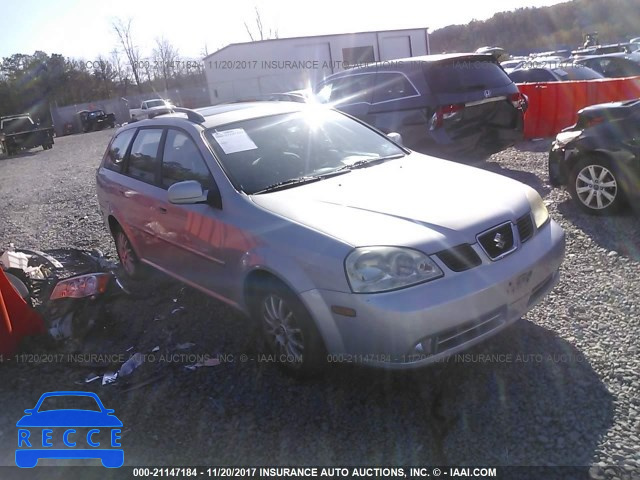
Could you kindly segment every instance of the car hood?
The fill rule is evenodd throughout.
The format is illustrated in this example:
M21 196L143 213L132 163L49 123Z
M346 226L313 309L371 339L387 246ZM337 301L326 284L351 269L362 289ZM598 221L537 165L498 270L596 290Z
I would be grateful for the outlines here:
M21 427L121 427L123 424L117 417L96 411L84 410L51 410L23 416L17 423L16 426Z
M251 196L252 200L260 207L296 222L334 237L353 246L380 245L402 245L420 247L435 251L463 243L475 243L476 235L489 228L509 220L514 220L530 210L523 183L473 167L414 153L403 158L352 171L343 175L279 191Z

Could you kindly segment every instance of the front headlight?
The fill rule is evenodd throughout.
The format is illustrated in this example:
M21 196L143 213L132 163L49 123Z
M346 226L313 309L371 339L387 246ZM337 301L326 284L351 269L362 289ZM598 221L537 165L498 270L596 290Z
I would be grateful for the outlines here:
M554 147L557 148L563 148L567 145L572 141L578 138L583 132L582 130L573 131L561 132L557 134Z
M358 247L346 257L345 264L346 276L353 292L358 293L371 293L392 290L428 281L442 276L444 272L425 254L411 248L382 246Z
M527 187L525 192L530 205L532 213L537 229L539 229L549 220L549 216L548 211L542 200L540 196L536 191L529 187Z

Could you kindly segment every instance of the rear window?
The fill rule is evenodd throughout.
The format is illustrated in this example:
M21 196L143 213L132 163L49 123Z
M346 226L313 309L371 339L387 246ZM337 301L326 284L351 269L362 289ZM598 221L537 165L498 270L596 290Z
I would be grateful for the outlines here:
M2 120L2 131L6 133L15 133L27 130L30 130L33 124L32 120L28 117L17 117L19 118L8 119Z
M588 67L580 65L576 65L574 66L563 66L559 68L555 68L551 70L563 81L599 79L604 77L597 72Z
M523 69L519 70L515 70L508 75L515 83L526 83L549 82L553 82L557 79L548 71L544 69Z
M116 136L110 146L104 161L104 167L112 171L121 172L125 154L135 131L133 128L122 132Z
M455 93L489 89L506 86L512 83L509 78L496 62L487 59L459 58L431 64L426 66L425 76L430 89L434 93Z

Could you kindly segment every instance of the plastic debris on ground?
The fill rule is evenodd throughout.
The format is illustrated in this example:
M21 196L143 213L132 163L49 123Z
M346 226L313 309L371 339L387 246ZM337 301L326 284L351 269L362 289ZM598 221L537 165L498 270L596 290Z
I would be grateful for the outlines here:
M100 376L93 373L91 373L84 379L84 383L92 383L92 382L101 378Z
M136 353L125 362L123 363L118 372L118 376L122 377L130 375L134 370L144 363L144 356L141 352Z
M113 383L117 380L118 374L117 372L107 372L103 374L102 381L102 385L105 385Z
M201 367L211 367L216 366L220 364L220 360L217 358L209 358L205 360L205 361L185 366L186 369L189 370L193 371Z
M3 253L0 257L0 263L7 269L13 268L17 269L24 270L28 267L29 260L29 256L21 252L17 252L9 250Z

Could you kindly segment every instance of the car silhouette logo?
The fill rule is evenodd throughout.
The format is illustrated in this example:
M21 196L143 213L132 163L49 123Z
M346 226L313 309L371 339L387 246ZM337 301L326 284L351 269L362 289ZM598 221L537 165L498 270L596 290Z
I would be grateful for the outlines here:
M506 241L501 233L496 233L496 234L493 240L496 247L502 250L504 249L506 245Z
M26 414L15 424L18 428L18 447L15 452L15 461L17 466L23 468L34 468L40 459L99 459L106 468L118 468L124 464L124 453L120 443L122 422L113 414L114 410L106 409L95 393L78 391L45 392L40 398L34 408L25 410ZM66 408L48 409L47 405L58 403L62 400L66 402L75 402L80 399L91 405L91 409ZM54 446L54 442L63 444Z

